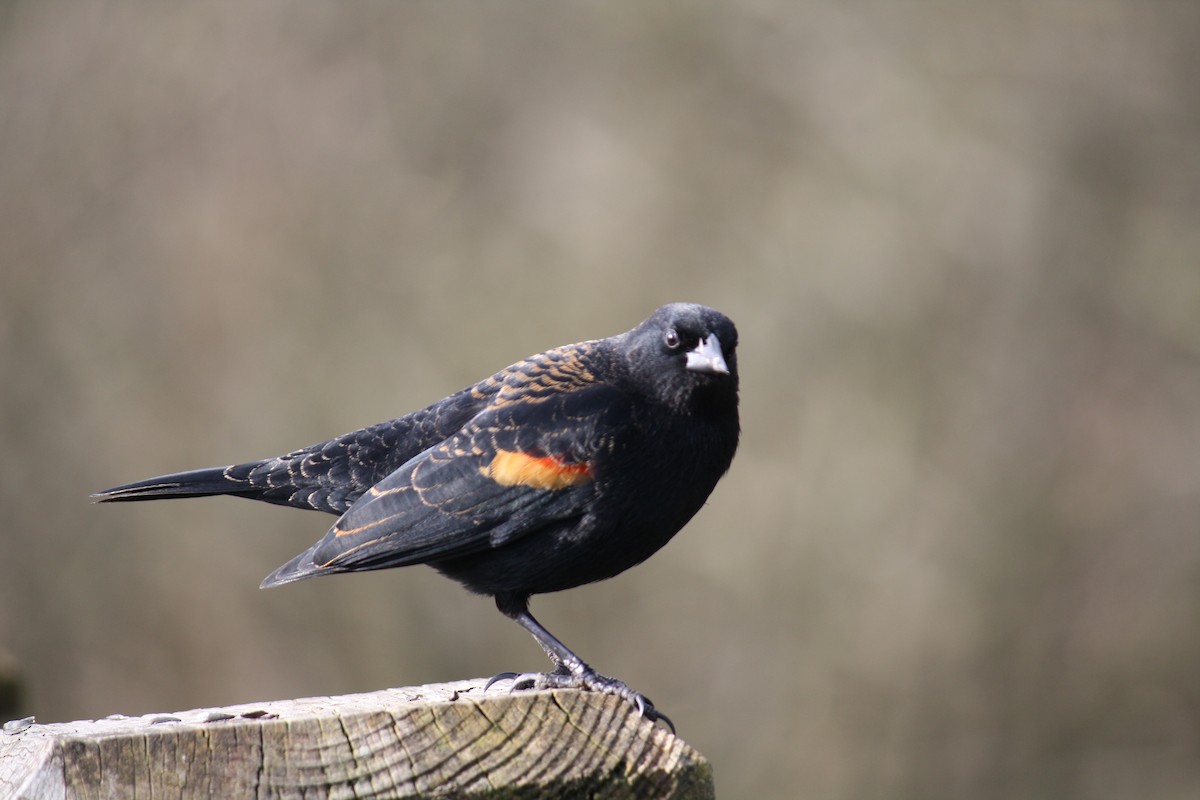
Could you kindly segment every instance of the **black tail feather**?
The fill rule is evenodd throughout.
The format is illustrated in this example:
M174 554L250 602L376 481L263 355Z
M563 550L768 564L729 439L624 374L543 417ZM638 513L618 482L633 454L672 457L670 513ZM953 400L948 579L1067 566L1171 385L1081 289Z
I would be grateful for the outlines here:
M313 563L312 549L311 547L274 571L261 582L260 588L265 589L325 574L331 570L322 570Z
M214 467L159 476L104 490L91 495L98 502L119 502L222 495L255 494L256 490L250 486L247 481L229 477L228 467Z

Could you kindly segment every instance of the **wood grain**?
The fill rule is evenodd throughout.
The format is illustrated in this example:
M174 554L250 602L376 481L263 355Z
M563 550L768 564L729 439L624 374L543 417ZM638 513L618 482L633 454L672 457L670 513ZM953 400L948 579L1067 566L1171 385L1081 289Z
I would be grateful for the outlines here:
M483 798L667 798L693 800L714 797L711 770L705 759L682 740L638 716L632 706L613 696L575 691L509 693L498 687L484 693L482 680L384 690L367 694L301 699L37 726L0 734L0 797L52 799L143 797L150 798L405 798L428 797Z

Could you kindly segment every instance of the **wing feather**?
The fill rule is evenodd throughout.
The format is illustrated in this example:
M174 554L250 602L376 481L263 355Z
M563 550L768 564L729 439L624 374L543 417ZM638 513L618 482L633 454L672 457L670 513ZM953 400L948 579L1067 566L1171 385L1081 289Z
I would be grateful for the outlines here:
M629 414L624 394L606 384L583 381L567 390L548 391L541 383L532 384L535 399L524 400L514 391L498 393L496 401L455 435L415 456L364 493L340 518L321 541L267 578L264 587L327 573L388 568L458 557L503 545L508 541L584 515L596 491L588 463L601 448L609 447L615 415ZM536 465L518 472L493 469L499 459L512 459L514 454ZM562 479L547 479L547 471L557 471Z

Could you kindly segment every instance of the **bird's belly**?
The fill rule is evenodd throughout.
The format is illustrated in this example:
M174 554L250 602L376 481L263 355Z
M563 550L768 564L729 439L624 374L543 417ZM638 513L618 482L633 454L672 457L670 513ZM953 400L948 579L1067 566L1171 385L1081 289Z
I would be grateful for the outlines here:
M624 532L616 529L579 531L579 520L569 525L557 526L530 533L493 549L432 564L438 570L476 593L494 595L500 592L513 592L530 595L559 591L612 577L637 564L651 553L643 547L630 546L630 534L637 535L637 531ZM663 544L671 535L662 536Z
M527 533L498 547L470 555L434 563L433 567L476 593L493 595L499 592L513 592L532 595L559 591L613 577L645 560L666 544L698 511L707 495L708 491L702 493L655 492L641 503L623 504L619 510L606 505L607 514L600 518L589 516L563 522Z

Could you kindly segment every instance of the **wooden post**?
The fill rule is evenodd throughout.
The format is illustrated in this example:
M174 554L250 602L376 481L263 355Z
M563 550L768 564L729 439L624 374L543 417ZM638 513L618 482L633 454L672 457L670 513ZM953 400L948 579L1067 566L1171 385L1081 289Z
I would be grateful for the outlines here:
M665 729L641 718L627 702L612 696L576 691L509 692L499 686L485 693L482 680L378 691L367 694L279 701L133 717L116 715L102 720L49 724L9 724L0 735L0 797L58 800L129 797L178 798L574 798L578 797L703 799L714 797L711 768L699 753Z

